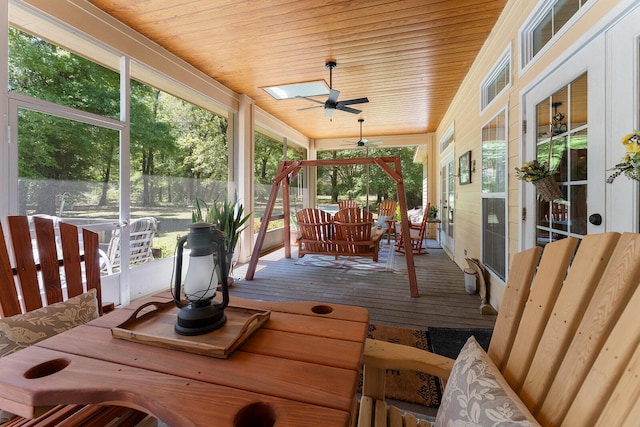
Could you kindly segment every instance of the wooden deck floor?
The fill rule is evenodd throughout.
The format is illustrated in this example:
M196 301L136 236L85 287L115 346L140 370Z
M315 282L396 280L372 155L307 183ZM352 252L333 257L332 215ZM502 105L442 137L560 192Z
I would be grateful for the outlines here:
M284 258L283 248L260 258L253 281L244 280L247 265L236 266L232 275L237 279L230 289L231 295L246 298L276 301L313 301L362 306L369 310L371 323L419 329L430 327L492 328L496 317L479 314L480 299L478 295L470 295L465 292L463 272L434 241L428 241L429 254L414 257L420 297L410 298L405 256L394 252L394 271L368 272L295 264L299 260L296 247L292 245L292 255L290 259Z

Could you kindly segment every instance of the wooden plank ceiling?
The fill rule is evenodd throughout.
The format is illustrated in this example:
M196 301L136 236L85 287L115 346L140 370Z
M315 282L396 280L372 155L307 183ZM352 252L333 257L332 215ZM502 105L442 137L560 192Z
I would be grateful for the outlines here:
M258 106L310 138L350 138L359 136L358 118L365 118L363 134L377 136L434 132L507 0L262 0L258 1L218 0L88 0L93 4L186 61L234 91L252 97ZM368 97L369 103L351 106L363 111L358 115L336 110L329 119L321 108L298 111L315 104L305 99L275 100L260 87L325 79L329 85L329 73L324 63L331 59L338 63L333 72L333 88L341 91L338 100Z

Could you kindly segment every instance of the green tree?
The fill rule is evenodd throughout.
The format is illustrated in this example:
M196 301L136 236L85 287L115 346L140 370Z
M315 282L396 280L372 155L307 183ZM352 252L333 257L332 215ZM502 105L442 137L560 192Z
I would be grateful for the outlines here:
M46 180L101 180L108 184L112 169L112 159L117 148L118 140L113 133L99 128L33 111L21 110L19 114L19 174L21 179L39 179L27 192L38 204L37 209L41 212L52 212L56 207L51 193L56 194ZM38 38L15 29L9 29L9 90L108 117L117 117L119 106L119 79L118 74L48 43Z
M353 199L365 196L368 188L369 194L375 196L375 201L371 201L368 209L375 210L377 204L386 199L392 199L397 200L397 186L395 182L386 172L376 165L341 165L337 166L318 167L318 195L330 195L332 203L337 203L340 195ZM413 163L415 148L411 147L403 148L371 148L367 150L358 149L352 150L341 150L318 152L318 159L333 159L367 157L400 156L404 184L408 207L421 205L422 193L422 165Z

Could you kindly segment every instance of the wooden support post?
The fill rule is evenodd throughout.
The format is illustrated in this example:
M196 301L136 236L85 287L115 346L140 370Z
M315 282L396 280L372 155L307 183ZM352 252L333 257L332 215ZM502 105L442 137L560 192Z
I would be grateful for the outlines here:
M261 223L260 229L253 250L247 272L245 276L246 280L252 280L254 276L263 243L273 210L282 178L282 172L284 168L284 162L281 162L277 172L277 178L274 180L270 194Z
M283 201L284 223L284 250L286 258L291 258L290 229L290 200L289 196L290 184L290 175L286 175L288 176L282 180L282 197Z

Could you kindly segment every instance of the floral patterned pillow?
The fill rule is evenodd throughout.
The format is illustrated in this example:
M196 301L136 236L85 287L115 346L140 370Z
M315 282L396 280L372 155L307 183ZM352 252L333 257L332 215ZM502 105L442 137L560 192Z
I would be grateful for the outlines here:
M97 318L99 314L95 288L75 297L70 298L64 302L56 303L22 314L0 319L0 358L8 355L50 337Z
M92 289L87 292L59 303L55 303L30 312L0 319L0 358L11 354L45 339L95 319L99 316L97 296L96 289ZM16 416L0 408L0 423L6 422Z
M536 426L540 425L508 384L500 372L472 335L468 340L458 356L455 362L438 411L434 427L511 426Z

